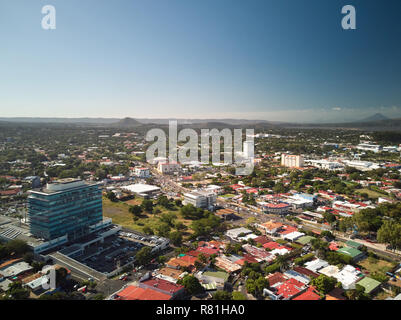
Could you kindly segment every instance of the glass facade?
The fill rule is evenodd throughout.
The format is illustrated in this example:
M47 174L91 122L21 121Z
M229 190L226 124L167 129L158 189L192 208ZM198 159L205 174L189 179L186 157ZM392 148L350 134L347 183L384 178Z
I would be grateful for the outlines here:
M96 185L83 184L69 188L67 184L62 191L50 192L45 190L41 191L36 191L32 190L28 200L28 213L30 221L30 232L35 236L47 240L51 240L63 236L67 234L70 241L77 239L89 234L89 226L93 225L102 221L102 196L100 188Z

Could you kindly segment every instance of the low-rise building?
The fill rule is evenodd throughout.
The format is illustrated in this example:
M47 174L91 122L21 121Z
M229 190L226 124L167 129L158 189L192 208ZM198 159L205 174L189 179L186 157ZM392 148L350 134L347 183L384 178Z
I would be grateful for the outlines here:
M137 183L139 184L134 184L126 186L121 187L121 189L125 190L132 193L142 196L148 196L146 197L154 196L160 193L160 188L156 186L145 184Z
M238 228L232 229L226 231L226 236L234 240L237 240L240 236L247 235L252 233L252 231L246 228L242 227Z
M134 171L134 175L140 178L146 178L150 177L150 170L148 168L144 167L140 168L135 168Z
M194 192L184 194L184 198L183 203L184 205L191 204L196 207L199 208L203 208L207 209L212 210L216 202L216 195L214 192L210 192L202 190L203 191L199 190Z
M181 167L178 163L174 162L159 162L157 166L157 169L160 173L165 174L172 174L176 172L178 173L180 171Z
M272 214L276 214L280 215L288 213L288 212L291 208L291 205L288 203L282 202L278 202L280 203L268 203L264 204L262 208L264 212L270 213Z

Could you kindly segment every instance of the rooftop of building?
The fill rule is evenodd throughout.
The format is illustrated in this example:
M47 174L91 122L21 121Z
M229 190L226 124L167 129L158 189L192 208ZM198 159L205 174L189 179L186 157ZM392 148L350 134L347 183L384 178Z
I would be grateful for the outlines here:
M184 287L175 283L173 283L169 281L157 278L153 278L141 282L142 285L145 285L149 287L153 287L158 289L162 291L168 292L172 294L183 289Z
M117 296L116 300L170 300L171 296L167 294L148 288L142 288L134 286L129 286L118 293L117 292Z
M97 183L91 183L80 179L70 178L67 178L63 179L55 180L49 183L47 183L45 187L36 188L29 191L32 194L38 193L45 194L54 194L68 190L96 184Z

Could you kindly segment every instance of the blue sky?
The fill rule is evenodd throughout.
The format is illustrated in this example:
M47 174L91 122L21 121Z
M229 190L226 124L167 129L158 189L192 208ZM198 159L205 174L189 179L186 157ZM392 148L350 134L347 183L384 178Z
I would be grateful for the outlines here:
M117 117L240 118L288 121L337 121L357 119L379 112L391 117L401 117L401 2L397 0L376 1L306 0L116 0L111 1L87 0L0 0L0 116L75 117ZM357 12L357 30L344 31L341 27L341 7L346 4L354 4ZM42 30L41 25L41 7L48 4L56 6L57 30Z

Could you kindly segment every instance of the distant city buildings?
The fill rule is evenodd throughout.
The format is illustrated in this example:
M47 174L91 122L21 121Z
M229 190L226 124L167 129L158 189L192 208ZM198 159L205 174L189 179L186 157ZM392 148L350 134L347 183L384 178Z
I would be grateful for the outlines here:
M383 150L383 147L380 145L370 144L364 143L362 143L358 145L357 144L356 149L366 151L371 151L377 153Z
M337 161L330 161L325 159L321 159L319 160L305 160L305 164L309 164L310 165L321 169L333 171L334 170L340 170L344 169L345 165Z

